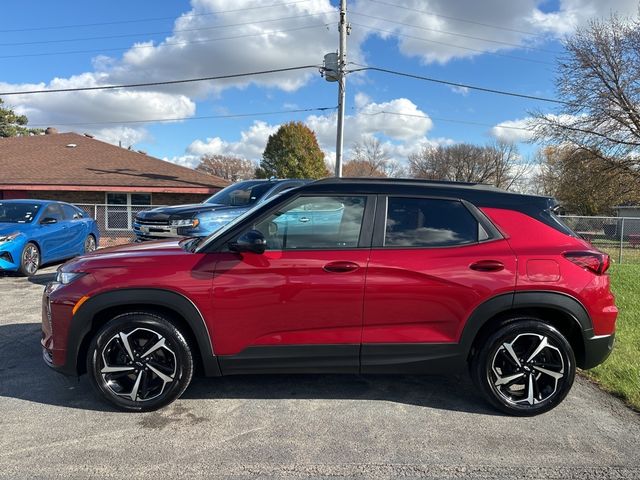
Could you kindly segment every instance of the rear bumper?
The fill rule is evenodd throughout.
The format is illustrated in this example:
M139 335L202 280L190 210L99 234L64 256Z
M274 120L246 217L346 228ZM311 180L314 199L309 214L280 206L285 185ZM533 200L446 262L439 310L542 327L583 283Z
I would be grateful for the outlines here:
M610 355L613 349L615 338L615 334L608 335L593 336L589 338L585 338L585 350L584 359L581 365L577 365L583 369L590 369L604 362Z

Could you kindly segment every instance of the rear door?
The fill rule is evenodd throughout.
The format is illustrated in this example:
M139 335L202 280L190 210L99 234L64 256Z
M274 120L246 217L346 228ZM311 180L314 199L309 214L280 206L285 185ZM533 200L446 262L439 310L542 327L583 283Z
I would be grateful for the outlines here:
M411 361L419 362L419 358L408 359L405 355L411 349L405 348L417 344L453 344L458 342L466 320L476 307L493 296L514 290L516 271L516 258L505 240L488 220L473 206L457 199L391 196L379 199L373 245L366 279L362 357L363 371L380 364L400 364Z
M64 221L67 228L67 247L65 250L65 256L75 256L84 253L84 243L88 233L88 225L79 212L73 207L71 205L61 204L64 215Z

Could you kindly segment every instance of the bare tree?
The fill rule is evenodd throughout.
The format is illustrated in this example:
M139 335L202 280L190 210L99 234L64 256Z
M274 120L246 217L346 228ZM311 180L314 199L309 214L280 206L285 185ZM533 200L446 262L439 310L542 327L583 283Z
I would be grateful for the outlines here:
M530 170L529 166L521 161L517 148L514 144L499 142L494 144L481 146L466 143L444 146L426 146L419 153L410 155L408 159L410 176L418 178L492 184L501 188L514 189Z
M375 177L391 177L400 176L402 172L401 166L391 158L388 152L377 138L373 137L365 137L363 140L354 144L351 150L351 158L344 164L343 171L344 176Z
M228 156L217 154L212 155L206 155L201 158L201 162L196 168L196 170L212 175L220 177L233 182L254 178L255 176L256 165L249 160L237 157Z
M613 14L609 19L592 21L585 27L578 29L574 35L565 41L567 55L559 62L556 80L556 88L564 106L555 114L534 113L536 120L535 134L537 140L546 140L565 149L571 147L578 153L586 153L601 159L603 168L625 171L630 174L640 178L640 19L621 18Z

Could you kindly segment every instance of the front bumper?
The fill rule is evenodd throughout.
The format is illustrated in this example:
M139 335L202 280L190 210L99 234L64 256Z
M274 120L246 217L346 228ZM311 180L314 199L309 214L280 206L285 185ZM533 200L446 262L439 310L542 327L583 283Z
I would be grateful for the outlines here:
M590 369L604 362L612 352L615 340L615 334L608 335L593 336L585 339L585 347L584 358L582 364L577 366L583 369Z
M0 271L15 271L19 269L20 265L19 265L23 244L18 244L15 242L8 242L0 245Z
M73 303L60 303L52 302L51 296L58 284L51 283L46 286L42 299L42 327L41 342L43 359L46 365L61 373L71 376L78 376L77 365L75 361L71 361L68 357L68 340L67 335L72 316Z

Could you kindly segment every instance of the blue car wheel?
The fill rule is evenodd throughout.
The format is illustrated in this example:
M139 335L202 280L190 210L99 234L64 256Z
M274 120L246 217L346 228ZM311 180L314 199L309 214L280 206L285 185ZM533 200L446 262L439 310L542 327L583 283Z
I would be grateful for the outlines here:
M30 276L34 275L37 271L40 265L41 260L40 256L40 252L37 246L31 242L27 242L24 247L20 259L20 265L19 270L22 274L26 276Z
M93 234L89 234L85 240L84 245L84 253L88 253L92 252L96 250L96 240Z

